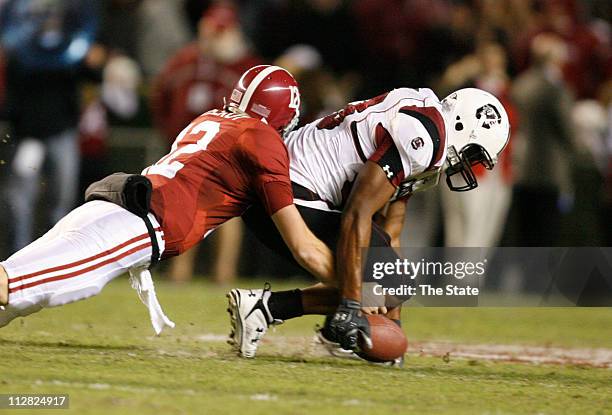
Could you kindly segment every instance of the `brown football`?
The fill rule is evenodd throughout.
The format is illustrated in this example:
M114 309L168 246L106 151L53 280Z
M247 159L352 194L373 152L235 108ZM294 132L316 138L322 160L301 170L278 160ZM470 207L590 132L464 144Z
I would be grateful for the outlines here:
M372 348L368 349L363 342L359 342L361 350L359 356L367 360L375 362L385 362L394 360L399 357L403 356L407 349L408 343L406 336L400 327L390 319L382 315L367 315L370 327L372 344Z

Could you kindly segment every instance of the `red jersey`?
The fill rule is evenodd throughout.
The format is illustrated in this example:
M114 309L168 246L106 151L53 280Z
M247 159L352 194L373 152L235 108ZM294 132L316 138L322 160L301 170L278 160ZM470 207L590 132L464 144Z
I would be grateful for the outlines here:
M198 117L178 135L169 154L143 171L153 184L151 209L160 222L165 235L166 247L163 258L182 253L200 241L219 225L232 218L241 215L254 201L260 201L270 215L282 208L293 203L293 197L289 176L289 160L287 150L280 136L271 127L256 119L219 110L212 110Z

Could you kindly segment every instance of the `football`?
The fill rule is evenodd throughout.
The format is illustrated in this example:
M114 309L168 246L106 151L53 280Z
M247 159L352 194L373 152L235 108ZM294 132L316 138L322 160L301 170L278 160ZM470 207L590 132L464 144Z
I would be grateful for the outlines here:
M359 356L369 361L376 362L385 362L394 360L401 356L406 352L408 345L407 339L401 328L394 322L390 319L382 315L366 315L370 325L372 346L369 350L364 344L360 344L361 349Z

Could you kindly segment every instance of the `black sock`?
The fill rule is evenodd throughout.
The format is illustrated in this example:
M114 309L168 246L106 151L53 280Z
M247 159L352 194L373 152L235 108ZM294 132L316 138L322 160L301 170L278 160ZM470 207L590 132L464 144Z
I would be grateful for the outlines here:
M272 292L268 301L268 308L271 314L274 319L287 320L293 318L299 317L303 315L302 294L301 290L295 288L295 290L275 292Z
M396 321L396 319L392 319L392 321L398 325L400 327L402 327L401 320L397 319Z

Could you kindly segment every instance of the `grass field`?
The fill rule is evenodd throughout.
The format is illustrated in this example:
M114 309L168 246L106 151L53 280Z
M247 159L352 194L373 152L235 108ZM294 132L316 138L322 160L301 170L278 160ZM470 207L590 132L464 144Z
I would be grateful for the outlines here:
M69 393L71 409L47 411L53 414L68 412L76 414L192 413L203 414L243 413L256 414L400 414L407 413L426 414L612 414L612 369L572 364L541 365L509 362L424 355L413 349L402 370L326 357L314 349L310 342L313 327L321 318L307 317L289 322L267 336L256 360L244 360L235 356L223 339L228 330L224 289L200 282L181 286L159 283L157 289L162 306L178 326L159 337L153 337L146 310L124 278L112 283L96 298L60 308L45 310L26 319L21 319L0 330L0 393ZM612 309L455 309L414 307L404 310L405 328L411 343L431 341L470 344L513 344L565 348L596 348L612 350ZM260 281L248 281L247 286L260 287ZM275 288L288 287L276 282Z

